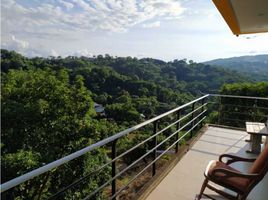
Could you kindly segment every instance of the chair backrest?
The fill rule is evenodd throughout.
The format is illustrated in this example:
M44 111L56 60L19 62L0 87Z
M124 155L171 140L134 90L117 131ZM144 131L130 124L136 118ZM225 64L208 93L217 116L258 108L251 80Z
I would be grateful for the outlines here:
M249 173L254 174L261 174L259 175L263 176L267 173L268 169L268 145L266 145L262 152L260 154L255 161L249 170Z

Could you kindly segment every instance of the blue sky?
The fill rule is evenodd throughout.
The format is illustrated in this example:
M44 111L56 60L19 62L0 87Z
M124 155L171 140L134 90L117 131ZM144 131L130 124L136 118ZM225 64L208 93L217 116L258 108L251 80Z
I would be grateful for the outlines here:
M1 48L17 51L27 56L60 56L77 55L89 56L107 53L114 56L151 57L166 60L181 59L185 58L199 62L219 58L245 55L268 54L268 33L242 36L237 37L233 35L211 0L16 0L1 0Z

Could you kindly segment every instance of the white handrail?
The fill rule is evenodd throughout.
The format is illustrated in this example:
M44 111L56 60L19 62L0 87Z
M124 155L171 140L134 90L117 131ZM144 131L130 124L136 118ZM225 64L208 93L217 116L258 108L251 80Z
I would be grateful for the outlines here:
M237 98L248 99L263 100L268 100L268 97L260 97L246 96L242 96L232 95L228 95L214 94L209 94L209 96L220 97L224 97Z

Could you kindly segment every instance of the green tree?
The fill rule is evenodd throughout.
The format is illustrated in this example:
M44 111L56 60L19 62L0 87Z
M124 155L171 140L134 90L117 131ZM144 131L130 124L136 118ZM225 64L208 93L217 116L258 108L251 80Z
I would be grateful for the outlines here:
M220 123L232 126L245 127L245 122L248 121L266 122L268 113L267 106L268 108L268 101L262 100L248 99L221 97L221 106L219 112L219 117ZM259 82L257 83L243 83L225 84L221 90L221 94L241 96L265 97L268 97L268 82Z
M42 165L53 161L80 149L86 145L88 145L90 141L95 139L94 133L89 134L90 127L95 126L91 123L94 116L93 103L90 96L90 92L83 86L83 78L78 76L74 81L73 85L69 84L68 74L65 70L57 73L51 70L37 70L25 71L11 70L2 76L2 81L1 85L2 89L1 97L2 103L1 109L2 117L2 124L1 129L2 143L1 147L2 153L1 165L2 173L2 182L5 182ZM58 169L55 169L55 173L49 172L14 189L9 197L19 195L19 199L38 199L43 198L52 193L56 188L60 189L60 186L65 186L73 182L77 177L81 176L88 171L89 166L88 157L85 165L78 165L83 161L83 157L73 161L67 166L63 166ZM99 158L91 164L98 165L105 160L102 153L95 153ZM60 176L65 178L58 182L56 178ZM91 184L99 185L98 180ZM92 188L88 184L85 188Z

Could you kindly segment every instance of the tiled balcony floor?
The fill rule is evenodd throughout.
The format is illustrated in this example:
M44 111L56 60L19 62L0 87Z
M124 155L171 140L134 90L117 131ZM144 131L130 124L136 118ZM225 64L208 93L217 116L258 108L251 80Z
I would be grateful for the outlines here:
M245 152L249 147L249 144L244 140L249 138L248 134L243 131L214 127L208 127L207 131L202 135L199 139L187 153L172 170L150 194L146 200L194 200L196 196L199 192L204 179L203 173L207 165L210 160L218 160L219 155L225 153L230 153L245 157L257 157L253 154L249 154ZM259 183L249 195L248 200L264 200L268 199L268 173L264 178L261 183ZM242 171L246 172L250 165L249 163L244 163L240 162L233 165L236 168ZM204 193L210 195L216 199L224 199L207 188ZM203 197L204 200L209 198Z

